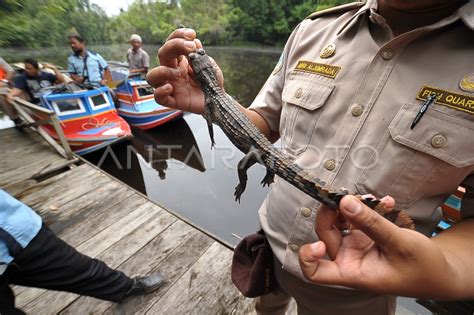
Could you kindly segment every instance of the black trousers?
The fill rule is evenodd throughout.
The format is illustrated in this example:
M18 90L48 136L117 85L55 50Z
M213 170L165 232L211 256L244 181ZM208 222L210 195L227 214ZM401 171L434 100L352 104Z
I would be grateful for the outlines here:
M8 284L13 284L31 287L70 292L116 302L120 301L125 293L132 287L133 280L121 272L110 268L104 262L89 257L80 253L59 238L47 227L43 224L42 228L34 239L15 257L14 261L0 278L0 314L23 314L14 307L14 295Z

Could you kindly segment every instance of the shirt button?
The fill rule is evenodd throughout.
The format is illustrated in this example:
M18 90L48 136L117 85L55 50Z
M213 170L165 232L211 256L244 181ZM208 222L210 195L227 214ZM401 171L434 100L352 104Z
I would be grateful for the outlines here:
M388 60L392 58L393 56L393 52L390 49L382 51L381 55L384 60Z
M311 209L310 209L306 207L302 207L301 210L301 214L305 217L310 217L312 212Z
M324 166L327 170L332 171L336 168L336 164L335 160L331 160L333 159L329 160L328 160L324 162Z
M291 244L290 247L291 250L295 252L299 250L299 246L298 246L295 244Z
M294 97L295 95L295 98L299 99L301 97L303 93L303 89L299 88L296 90Z
M436 134L438 135L433 136L431 140L431 145L435 148L440 148L444 146L447 142L447 141L446 137L440 134Z
M361 115L363 113L364 107L360 105L356 104L357 105L353 105L351 110L351 114L356 117Z

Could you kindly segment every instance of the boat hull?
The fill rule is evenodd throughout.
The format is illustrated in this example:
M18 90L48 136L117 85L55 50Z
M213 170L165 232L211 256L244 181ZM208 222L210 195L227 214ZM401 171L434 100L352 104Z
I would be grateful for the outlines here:
M127 111L123 110L119 108L118 111L119 115L123 117L130 125L136 128L144 130L154 128L165 123L181 117L184 115L181 111L172 110L158 111L154 113L134 113Z
M50 93L41 96L41 105L56 112L65 138L71 148L76 154L83 155L100 149L115 143L132 138L131 128L125 120L119 116L110 95L108 87L98 87L91 90L83 90L71 93ZM39 126L60 144L60 138L53 126L49 124Z

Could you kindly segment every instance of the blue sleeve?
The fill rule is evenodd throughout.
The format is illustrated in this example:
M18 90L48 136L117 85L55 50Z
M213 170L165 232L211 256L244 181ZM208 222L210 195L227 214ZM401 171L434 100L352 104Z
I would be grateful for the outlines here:
M72 74L77 74L76 69L76 68L71 57L72 56L68 57L68 72Z
M100 66L104 69L105 69L109 66L108 65L104 58L99 54L97 54L97 56Z

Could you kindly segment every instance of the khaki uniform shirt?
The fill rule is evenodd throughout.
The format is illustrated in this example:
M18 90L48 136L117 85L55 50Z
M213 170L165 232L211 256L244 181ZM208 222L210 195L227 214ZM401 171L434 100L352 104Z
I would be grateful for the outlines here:
M127 59L129 63L129 68L130 70L135 69L145 68L149 68L150 59L148 54L141 48L140 48L136 51L134 51L130 48L127 52Z
M474 89L474 1L470 1L451 16L431 25L411 31L395 38L385 21L377 12L377 1L369 1L322 13L303 21L295 30L286 45L280 61L251 106L257 112L266 120L272 131L280 132L283 150L294 157L296 163L333 187L343 187L360 194L372 194L379 198L388 195L394 196L398 208L406 210L414 219L418 228L426 233L433 227L432 216L435 210L463 182L467 188L462 208L463 217L474 216ZM259 212L260 221L275 254L286 270L304 279L298 263L299 246L318 240L313 228L318 202L277 177ZM438 93L438 97L414 128L409 127L430 93Z

